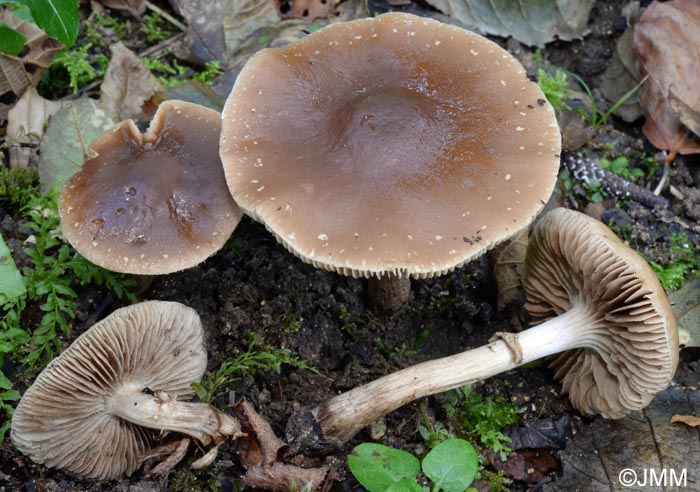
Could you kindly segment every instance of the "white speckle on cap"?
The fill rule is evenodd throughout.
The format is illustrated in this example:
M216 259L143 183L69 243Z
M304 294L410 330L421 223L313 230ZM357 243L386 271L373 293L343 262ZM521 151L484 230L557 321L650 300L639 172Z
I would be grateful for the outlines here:
M525 147L523 146L519 146L518 149L522 151L523 150L525 150Z
M360 35L358 35L353 39L360 40L362 39L362 36Z
M449 250L448 254L450 255L454 255L458 252L456 250L452 249L450 250Z
M434 46L439 46L441 45L441 41L440 40L436 40L434 44L436 45Z
M478 51L471 49L470 48L470 52L473 56L477 56L479 53Z
M374 250L373 246L370 245L368 248L368 251L372 251Z
M493 197L492 196L488 196L487 199L487 201L491 201Z
M526 116L526 114L527 113L523 112L518 113L522 116Z
M357 232L355 232L354 235L355 238L359 238L360 234Z
M516 131L521 132L525 129L524 128L519 126L517 126L516 129Z
M327 241L329 239L327 235L323 233L318 235L318 239L323 241Z
M140 257L140 259L144 259L145 258L145 254L141 254Z
M407 238L410 240L413 240L413 236L409 234L408 236L407 234Z
M93 247L97 247L98 245L99 244L95 241L92 242Z
M128 263L129 259L128 257L123 257L124 262L127 263Z
M504 177L505 181L509 181L511 178L512 177L511 174L506 174Z
M436 235L435 238L436 241L439 241L443 239L443 237L439 235Z
M258 188L257 189L256 191L259 192L261 192L267 187L264 185Z
M505 80L500 80L500 84L504 87L508 86L507 85Z
M291 232L289 235L289 237L291 240L295 240L296 238L296 234L295 232Z

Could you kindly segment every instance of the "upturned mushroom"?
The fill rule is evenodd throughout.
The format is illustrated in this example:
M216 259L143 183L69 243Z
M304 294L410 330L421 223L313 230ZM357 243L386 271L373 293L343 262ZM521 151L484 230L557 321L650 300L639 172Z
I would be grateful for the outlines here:
M221 120L218 112L195 104L170 100L160 104L147 132L141 133L132 120L126 120L96 138L89 149L93 156L65 184L58 203L63 234L79 253L92 262L110 270L126 273L151 275L170 273L191 267L205 260L223 246L243 215L228 192L218 151Z
M607 418L620 418L632 411L644 408L657 393L665 389L670 383L678 362L678 333L669 302L655 274L640 256L616 237L605 225L580 213L557 208L541 219L535 227L528 248L526 263L527 310L539 324L520 333L499 333L489 345L407 368L332 398L312 411L325 439L345 441L370 422L417 398L445 391L478 381L544 357L553 356L552 367L575 408L587 415L599 414Z
M524 69L512 55L482 36L434 20L403 13L389 13L377 17L330 25L284 47L261 50L249 60L237 78L222 115L221 155L229 188L239 206L252 218L263 223L290 252L314 266L347 275L378 280L379 306L391 308L405 302L409 292L408 277L425 278L447 273L526 227L547 201L554 186L559 165L560 135L554 112L537 85L528 79Z
M71 346L45 368L22 397L12 417L11 437L13 444L35 462L65 470L81 476L102 479L116 478L133 473L150 446L150 438L145 428L180 432L206 445L213 441L215 448L226 438L241 435L238 421L207 404L180 401L193 393L191 383L200 381L207 364L200 319L195 310L174 302L150 301L117 310L76 339Z

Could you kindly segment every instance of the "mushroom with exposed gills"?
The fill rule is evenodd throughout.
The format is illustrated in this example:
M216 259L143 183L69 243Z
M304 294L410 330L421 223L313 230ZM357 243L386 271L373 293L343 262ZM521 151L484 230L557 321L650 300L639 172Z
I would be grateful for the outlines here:
M91 158L65 184L58 202L63 234L79 253L92 262L109 270L132 274L153 275L170 273L192 267L212 255L224 245L243 215L228 191L218 150L221 120L218 112L202 106L181 101L169 100L160 105L147 131L142 134L132 120L123 121L94 140L90 148Z
M49 363L22 397L12 417L11 438L15 446L38 463L66 470L81 476L102 479L111 479L130 474L137 469L150 446L150 440L145 428L183 433L205 445L213 442L216 450L226 437L240 436L240 425L236 419L207 404L187 402L180 400L193 394L191 383L200 381L207 364L201 321L193 309L174 302L150 301L119 309L80 336L58 357Z
M523 67L513 56L488 39L455 26L404 13L388 13L377 17L332 24L288 45L259 51L248 61L238 77L222 113L221 156L230 191L244 212L265 225L290 252L314 266L346 275L373 279L371 303L388 310L404 303L409 293L408 277L425 278L444 274L471 260L528 226L548 199L554 187L559 166L560 136L555 114L536 83L529 80Z
M339 441L347 440L372 421L415 399L470 384L547 356L554 356L551 364L575 408L587 415L599 414L607 418L620 418L632 411L644 408L654 396L669 385L678 363L678 332L668 299L653 271L639 255L621 241L603 224L580 213L564 209L555 209L540 220L535 227L527 249L525 289L528 301L525 307L539 324L520 333L498 333L489 345L407 368L332 398L312 411L323 432L323 438Z

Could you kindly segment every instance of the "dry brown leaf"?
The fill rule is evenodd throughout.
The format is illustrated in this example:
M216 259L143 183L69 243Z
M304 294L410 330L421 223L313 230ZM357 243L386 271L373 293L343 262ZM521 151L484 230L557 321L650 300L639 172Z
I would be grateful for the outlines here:
M681 415L677 414L672 416L671 421L673 423L681 423L686 425L690 427L696 427L700 426L700 417L689 415Z
M524 295L522 286L522 282L524 273L524 262L528 241L528 230L526 228L513 238L500 245L492 251L491 256L494 276L498 289L498 296L497 303L499 311L503 310L509 304L520 301L524 301Z
M134 17L139 18L146 10L145 0L92 0L92 1L110 9L122 12L126 12Z
M101 89L100 105L107 115L115 121L120 121L131 118L136 119L143 114L143 105L156 94L164 92L164 88L144 65L138 57L121 43L117 43L111 46L112 55Z
M244 435L233 443L236 452L247 471L242 479L243 483L252 488L284 492L291 490L300 490L308 485L310 491L324 491L331 482L327 480L329 471L326 467L306 468L284 463L282 459L286 445L276 436L268 422L256 412L251 404L244 400L234 407L235 415L240 421Z
M29 87L15 105L8 113L7 138L11 145L9 149L10 167L36 167L39 161L38 149L40 140L44 133L48 118L62 107L62 102L47 100L40 96L34 87Z
M322 18L328 18L332 16L334 11L334 0L285 0L280 3L279 8L282 18L293 19L291 18L310 20Z
M700 153L700 116L696 108L700 108L700 65L696 62L700 56L700 3L695 0L674 0L666 3L653 2L642 16L634 31L634 50L640 75L649 74L650 80L640 89L640 102L646 115L643 131L652 144L658 148L681 154Z
M56 52L62 49L63 45L56 40L49 37L35 25L24 21L18 18L8 9L0 9L0 21L23 34L26 40L21 56L16 56L0 53L0 95L11 92L18 96L22 95L28 86L36 86L41 79L44 71L51 63Z

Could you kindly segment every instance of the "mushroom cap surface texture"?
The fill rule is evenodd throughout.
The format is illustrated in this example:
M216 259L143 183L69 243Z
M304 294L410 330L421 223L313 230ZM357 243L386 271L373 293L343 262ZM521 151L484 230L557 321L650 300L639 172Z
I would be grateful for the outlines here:
M559 167L560 135L554 112L537 85L528 79L524 69L512 55L482 36L434 20L403 13L389 13L377 17L330 25L284 47L261 50L248 61L237 79L223 111L221 154L228 185L237 203L250 216L263 223L289 251L315 266L353 276L380 276L386 274L423 278L448 272L518 232L531 221L551 195Z
M132 120L125 120L96 138L90 146L96 157L89 159L80 170L67 181L59 198L59 208L63 233L76 250L93 263L114 271L136 274L165 274L189 268L205 260L223 246L240 220L242 213L233 200L227 187L218 151L221 121L219 112L194 104L170 100L160 105L146 133L142 134Z
M190 383L201 380L207 365L201 321L193 309L175 302L149 301L117 310L76 339L70 347L47 365L20 401L12 417L11 437L13 444L34 461L50 467L58 467L82 476L107 479L130 475L140 464L139 458L149 447L148 433L144 428L109 414L110 397L124 387L167 391L172 397L186 397L193 393Z
M577 306L587 310L591 321L581 329L589 347L571 350L552 357L556 378L562 381L564 391L578 410L587 415L600 414L608 418L621 418L632 410L644 408L655 395L668 387L677 368L679 347L676 321L667 297L657 277L642 257L624 243L605 225L583 214L562 208L551 211L537 222L527 249L525 284L527 299L526 310L537 320L543 321L561 314Z

